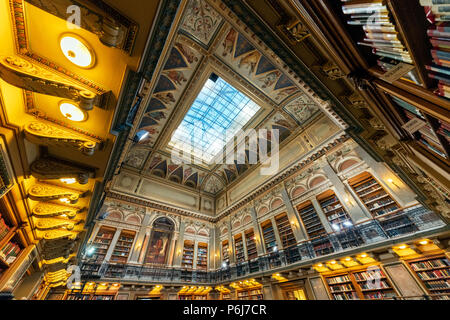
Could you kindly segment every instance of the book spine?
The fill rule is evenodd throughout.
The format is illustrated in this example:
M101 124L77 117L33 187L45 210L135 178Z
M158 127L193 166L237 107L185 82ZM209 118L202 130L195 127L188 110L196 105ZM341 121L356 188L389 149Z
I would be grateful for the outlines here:
M448 32L441 32L435 29L429 29L428 28L427 33L429 37L444 38L450 38L450 33Z
M450 4L450 0L420 0L420 5L424 6L428 6L444 4Z
M437 14L444 13L449 13L450 11L450 5L434 5L430 7L432 11L433 12Z

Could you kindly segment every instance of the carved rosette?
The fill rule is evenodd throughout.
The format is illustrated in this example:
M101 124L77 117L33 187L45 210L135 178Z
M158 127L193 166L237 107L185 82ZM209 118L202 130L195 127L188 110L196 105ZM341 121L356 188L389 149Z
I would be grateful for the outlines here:
M42 158L37 160L32 163L30 168L34 177L41 179L50 179L71 178L75 178L79 184L84 184L88 183L88 179L94 177L94 172L84 169L68 163L62 160L50 158Z
M61 199L66 198L71 204L75 204L78 201L80 194L70 189L65 188L56 186L49 184L39 183L34 184L29 190L28 195L32 200L41 201L48 201Z
M63 147L74 147L81 151L84 155L92 155L97 147L97 142L67 130L45 123L37 121L34 121L27 124L24 129L25 137L31 142L39 144L60 146Z
M0 77L7 82L14 86L30 91L79 101L80 107L89 110L93 108L94 102L97 96L94 92L89 91L70 82L60 76L17 56L0 57Z
M83 211L85 209L56 204L48 202L39 202L32 210L32 215L36 217L50 217L66 215L70 219L75 218L77 214Z
M345 74L340 70L338 66L331 62L327 62L322 67L321 66L322 70L329 79L334 80L340 79L345 77Z
M284 32L292 41L296 42L300 42L304 40L311 35L309 31L307 29L304 24L297 20L297 21L294 22L288 25L282 25L281 28Z

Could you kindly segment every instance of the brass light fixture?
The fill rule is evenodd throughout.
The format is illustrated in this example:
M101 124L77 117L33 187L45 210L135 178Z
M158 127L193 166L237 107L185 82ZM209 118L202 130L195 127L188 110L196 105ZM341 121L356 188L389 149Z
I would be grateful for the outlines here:
M87 114L82 109L72 102L63 100L59 103L60 111L64 117L72 121L81 122L86 120L87 118Z

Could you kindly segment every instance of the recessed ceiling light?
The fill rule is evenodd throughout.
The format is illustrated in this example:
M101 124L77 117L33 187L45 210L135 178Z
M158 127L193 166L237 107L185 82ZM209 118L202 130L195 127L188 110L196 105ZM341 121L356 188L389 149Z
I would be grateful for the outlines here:
M94 65L95 61L95 55L93 51L87 43L87 42L77 35L70 33L66 33L61 36L60 41L60 47L65 57L70 61L76 65L82 68L90 68Z
M419 242L419 244L424 245L428 244L428 240L423 240Z
M70 102L61 102L60 105L60 111L63 115L66 118L70 120L78 122L83 121L87 118L86 113L77 106L74 104Z

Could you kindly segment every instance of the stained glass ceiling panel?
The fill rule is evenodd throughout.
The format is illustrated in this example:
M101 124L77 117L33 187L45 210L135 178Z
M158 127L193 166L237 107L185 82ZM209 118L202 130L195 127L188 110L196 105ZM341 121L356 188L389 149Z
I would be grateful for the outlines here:
M258 111L261 108L249 98L241 92L213 73L212 76L207 80L196 99L180 124L172 136L169 145L185 152L190 150L191 154L209 164L216 155L220 153L228 142L239 130L243 128Z

